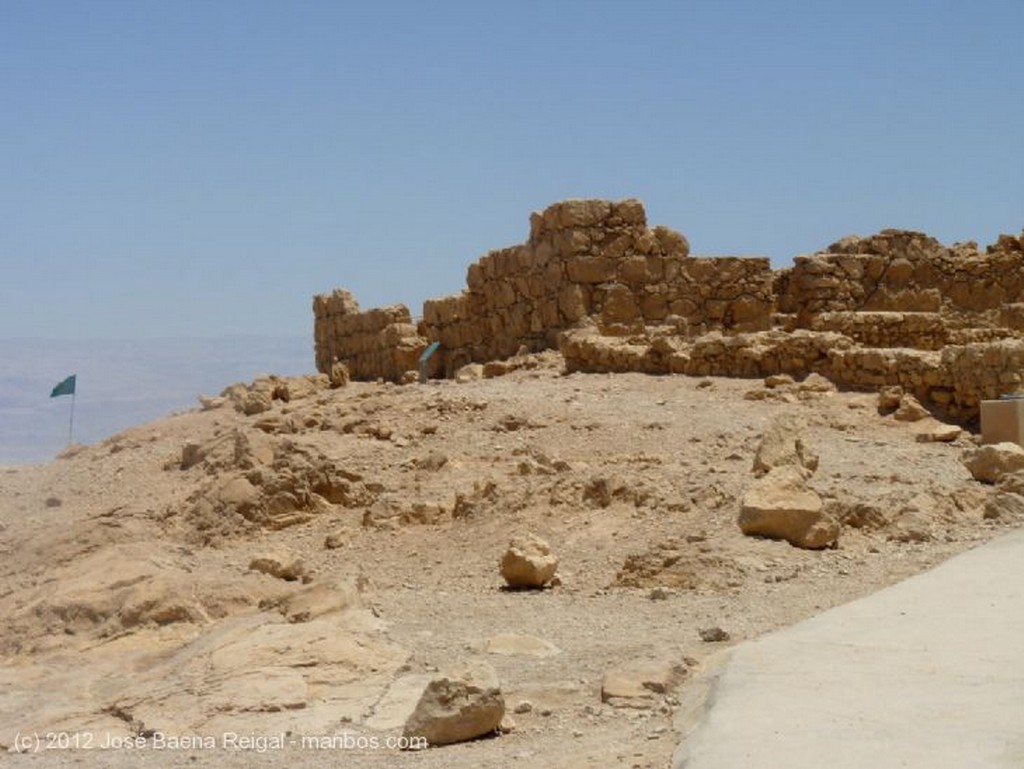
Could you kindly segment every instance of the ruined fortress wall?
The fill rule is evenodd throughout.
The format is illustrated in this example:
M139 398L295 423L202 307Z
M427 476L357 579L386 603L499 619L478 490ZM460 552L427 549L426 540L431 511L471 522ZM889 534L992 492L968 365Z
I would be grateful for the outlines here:
M351 293L337 289L331 294L315 296L313 301L316 366L319 372L329 373L334 362L339 361L347 364L351 376L356 379L374 379L381 378L391 381L400 381L405 372L416 368L416 360L428 343L419 334L408 309L402 304L362 312Z
M776 281L780 312L798 314L798 325L809 327L814 317L827 312L889 312L941 314L943 324L950 328L997 326L1004 306L1024 301L1024 237L1003 236L983 255L973 243L945 247L935 239L921 233L895 230L885 230L868 238L850 237L833 244L822 253L797 257L792 268L780 274Z
M981 400L997 398L1000 394L1018 391L1024 384L1024 340L1014 339L946 346L942 351L863 347L841 333L798 330L794 332L774 331L729 336L710 334L683 345L666 337L646 341L617 339L581 330L568 333L561 348L569 371L596 373L636 372L741 378L759 378L782 373L801 377L818 372L843 388L868 390L897 385L954 417L967 419L976 416Z
M557 347L559 333L589 317L607 334L622 335L642 331L646 326L667 324L695 333L714 328L741 331L767 328L773 304L770 260L758 258L691 258L686 237L665 227L648 228L642 203L633 199L617 202L580 200L558 203L531 217L531 233L527 243L489 253L468 268L467 289L460 295L427 301L424 306L424 334L441 342L445 369L449 373L468 362L484 362L511 356L524 346L531 351Z
M850 237L833 244L820 254L798 257L792 267L772 272L767 258L691 258L686 237L665 227L649 228L641 202L570 199L531 216L529 239L523 244L490 252L468 268L466 289L457 295L427 301L419 327L401 305L361 312L349 293L340 291L314 299L317 368L327 373L335 360L347 363L353 378L399 380L416 367L419 353L433 340L442 346L431 368L449 375L468 362L485 363L511 357L524 347L531 351L560 347L570 371L629 371L746 377L817 372L844 386L862 389L896 384L955 415L972 416L980 400L1021 388L1024 350L1024 236L1002 236L982 254L973 242L948 247L921 233L888 229L868 238Z

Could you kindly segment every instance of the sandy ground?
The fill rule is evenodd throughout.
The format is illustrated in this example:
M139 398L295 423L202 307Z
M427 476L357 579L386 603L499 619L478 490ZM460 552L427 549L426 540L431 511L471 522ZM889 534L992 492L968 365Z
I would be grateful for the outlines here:
M795 386L764 399L761 381L618 375L563 375L556 356L547 355L528 368L496 379L397 386L359 383L314 393L248 417L228 405L143 425L46 465L0 469L0 609L11 620L0 634L0 743L10 766L321 766L478 767L537 761L548 767L666 767L679 740L672 718L708 659L721 650L901 580L1021 523L1015 516L982 517L988 490L972 480L958 458L972 443L968 434L954 443L918 443L918 426L878 415L873 394L800 392ZM466 659L484 659L497 670L513 726L500 736L417 752L390 749L317 749L302 737L349 733L383 741L399 731L370 728L383 696L404 676L426 674ZM741 498L753 481L752 460L764 429L780 415L796 415L821 458L811 485L845 521L837 548L813 551L743 535L735 523ZM243 472L265 443L279 465L301 455L344 468L353 481L352 498L316 507L283 528L202 505L225 480ZM359 584L359 597L333 618L330 653L310 634L317 622L281 626L302 633L269 668L257 645L239 642L279 627L281 602L301 587L249 570L253 556L270 548L302 554L307 585ZM560 586L535 592L505 591L496 565L510 539L528 531L545 538L559 557ZM687 672L680 686L624 707L602 702L602 679L608 671L638 660L672 663ZM96 750L112 734L123 740L155 729L180 736L206 733L217 745ZM554 647L546 653L490 654L484 641L509 634L535 637ZM186 443L215 447L194 467L180 469ZM255 738L249 749L222 749L225 731ZM93 750L64 749L61 743L90 735ZM702 641L700 629L725 629L728 641ZM276 706L299 675L297 701ZM239 459L239 434L250 452Z

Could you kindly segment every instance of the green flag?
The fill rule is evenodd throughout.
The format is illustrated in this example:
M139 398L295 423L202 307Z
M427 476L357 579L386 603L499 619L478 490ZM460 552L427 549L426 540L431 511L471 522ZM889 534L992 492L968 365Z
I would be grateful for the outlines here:
M76 381L76 375L71 375L62 381L54 387L51 393L51 398L66 395L72 395L75 393Z

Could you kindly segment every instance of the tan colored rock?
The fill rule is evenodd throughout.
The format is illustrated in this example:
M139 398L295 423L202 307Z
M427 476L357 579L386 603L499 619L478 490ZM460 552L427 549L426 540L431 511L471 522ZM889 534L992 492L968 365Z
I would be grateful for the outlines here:
M769 389L791 386L795 384L794 378L788 374L774 374L767 376L764 380L764 386Z
M881 388L878 395L877 404L877 408L880 415L889 415L896 411L899 407L904 394L902 387L896 386L887 386Z
M331 550L345 547L349 542L351 538L349 532L345 529L338 529L326 535L324 541L324 547Z
M436 677L427 684L412 714L405 723L403 733L406 738L423 738L430 744L436 746L462 742L493 733L499 728L505 713L505 705L497 675L492 666L479 662L460 664L447 673Z
M272 398L270 392L261 390L255 390L247 393L241 404L241 409L245 415L253 415L269 411L272 407Z
M744 496L737 523L744 534L785 540L794 546L809 549L819 549L833 545L839 537L839 524L823 511L821 498L806 486L806 471L792 465L784 465L774 469L756 483Z
M807 440L803 423L796 418L785 416L776 419L768 427L763 434L754 458L753 467L755 474L762 475L777 467L791 465L803 468L812 473L818 469L819 457Z
M484 374L484 368L482 364L476 363L471 363L460 368L456 374L455 378L457 383L468 383L482 379Z
M1014 443L1005 442L1003 443L987 445L966 451L960 459L976 481L992 484L999 482L1003 476L1024 470L1024 448Z
M927 418L931 416L930 412L922 406L920 402L913 395L905 394L901 397L899 405L893 414L895 420L909 422L916 422Z
M614 706L640 708L651 707L657 702L657 696L671 693L683 680L686 670L685 666L675 661L656 660L632 662L606 672L602 682L601 696L603 701Z
M334 361L331 365L329 373L329 379L331 388L337 389L346 386L350 380L350 373L348 368L345 363L338 361Z
M249 570L256 571L287 581L293 581L302 577L305 573L305 564L303 558L297 553L284 549L278 549L257 554L250 561Z
M552 552L547 542L532 534L526 537L512 540L500 563L500 571L508 586L514 588L541 588L552 580L557 570L558 559Z
M352 579L332 584L316 584L305 587L286 597L280 605L281 614L290 622L307 622L327 614L338 613L362 606L358 580Z
M198 397L202 410L207 411L217 409L223 407L228 401L228 399L222 396L213 396L213 397L201 394Z
M988 497L983 508L983 518L989 520L1024 520L1024 496L1017 493L1006 491L998 491Z
M922 443L928 443L941 442L946 443L956 441L963 433L963 429L956 425L942 423L935 420L922 420L919 428L915 430L915 441Z
M797 386L798 391L802 393L808 393L825 394L837 392L837 386L831 381L818 373L812 372L802 381Z
M517 656L546 657L555 656L561 653L560 649L550 642L535 636L515 634L502 634L486 639L481 645L481 650L486 653L504 656Z

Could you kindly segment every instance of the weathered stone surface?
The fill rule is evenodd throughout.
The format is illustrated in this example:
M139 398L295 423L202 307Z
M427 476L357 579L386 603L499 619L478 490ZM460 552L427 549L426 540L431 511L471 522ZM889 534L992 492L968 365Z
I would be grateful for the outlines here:
M966 451L961 458L963 463L974 479L984 483L993 484L999 482L1003 476L1024 470L1024 448L1014 443L1000 443L980 447Z
M546 541L530 533L525 537L512 540L500 563L500 573L510 588L540 588L549 583L555 575L558 564L558 558L552 554L551 549Z
M929 411L923 407L919 401L912 395L904 394L901 398L898 406L892 415L897 421L914 422L922 420L931 416Z
M933 420L922 420L919 428L916 428L915 435L915 441L922 443L934 443L938 442L945 443L954 442L963 435L964 431L958 425L946 424Z
M277 550L262 552L252 557L249 564L249 570L258 571L283 580L293 581L302 577L305 572L305 564L303 558L297 553L283 548Z
M793 465L785 465L774 469L756 483L744 496L738 522L744 534L785 540L798 547L810 549L818 549L830 546L835 543L839 535L839 524L822 510L822 499L806 486L805 472Z
M486 639L481 645L481 650L487 653L505 656L519 656L548 657L560 654L561 650L549 641L529 635L509 634L503 634Z
M753 463L753 469L756 474L762 475L777 467L792 465L803 468L813 473L818 468L819 458L806 437L806 427L795 417L782 417L773 421L765 431L758 446Z
M608 671L603 677L601 695L602 701L620 707L647 708L652 707L657 700L657 696L671 693L682 681L685 675L685 666L677 662L669 660L640 660Z
M443 745L466 741L495 732L499 727L505 712L505 705L497 675L493 668L485 663L474 662L463 664L442 675L433 678L424 689L414 711L405 723L404 736L423 738L431 745Z

